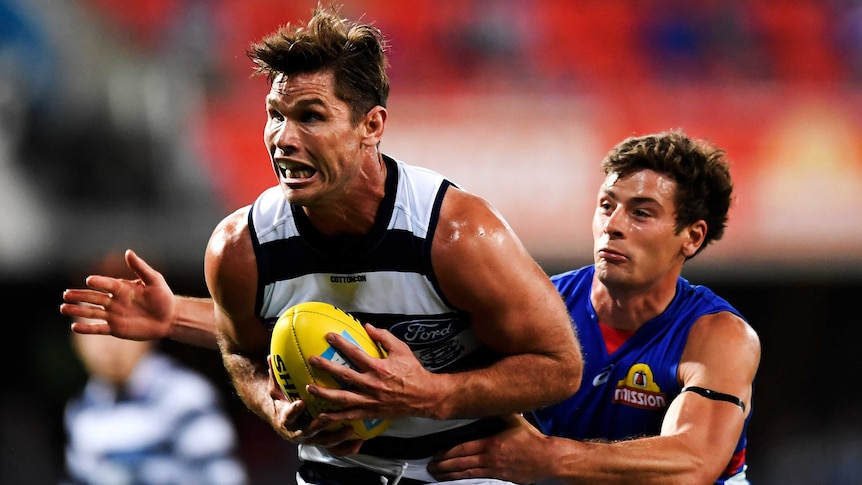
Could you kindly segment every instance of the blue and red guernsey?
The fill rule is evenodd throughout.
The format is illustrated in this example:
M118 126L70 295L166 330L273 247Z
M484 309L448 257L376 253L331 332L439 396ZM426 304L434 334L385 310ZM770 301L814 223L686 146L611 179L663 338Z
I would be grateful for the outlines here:
M703 315L727 311L742 317L729 303L704 286L693 285L683 278L678 278L676 296L665 311L645 324L619 346L615 352L609 355L596 314L589 299L595 266L590 266L553 276L552 280L564 299L577 331L584 355L585 364L582 385L575 395L559 403L534 412L533 417L544 434L582 440L621 440L643 436L655 436L660 434L661 425L669 404L681 391L677 370L691 327ZM748 483L745 477L746 430L752 414L748 414L732 460L718 483Z

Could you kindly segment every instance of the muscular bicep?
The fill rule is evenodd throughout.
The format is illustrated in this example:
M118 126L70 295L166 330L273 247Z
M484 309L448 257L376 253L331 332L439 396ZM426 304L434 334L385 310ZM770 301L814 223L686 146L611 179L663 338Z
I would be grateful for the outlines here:
M257 274L255 258L247 223L247 208L238 211L225 218L215 229L208 243L205 259L205 273L208 289L215 302L215 318L216 329L221 346L230 353L245 352L266 352L269 341L269 334L255 313L255 307L257 284Z
M742 431L746 417L751 410L752 384L760 360L760 345L756 334L741 318L727 312L704 316L693 327L680 363L679 376L682 387L697 386L699 392L689 391L683 392L671 403L662 425L661 435L674 437L680 440L688 451L697 457L696 462L717 476L727 465L733 453Z
M577 349L577 344L568 314L560 296L546 274L528 253L518 238L502 217L480 198L452 189L447 193L432 248L432 262L441 288L448 300L471 315L473 327L478 337L488 346L501 353L546 352L569 351Z
M729 312L721 312L701 317L691 329L680 363L678 373L679 380L683 387L694 386L735 397L743 402L746 413L750 411L752 394L752 385L760 360L760 343L756 332L741 318ZM708 397L699 396L704 399L713 400Z

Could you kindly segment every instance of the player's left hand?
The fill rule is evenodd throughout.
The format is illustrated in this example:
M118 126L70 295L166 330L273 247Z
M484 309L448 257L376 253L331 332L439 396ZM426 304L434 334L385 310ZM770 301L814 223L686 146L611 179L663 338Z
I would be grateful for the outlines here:
M350 390L335 390L312 384L307 389L312 395L333 402L339 410L319 414L318 418L325 423L371 418L381 418L390 419L407 416L435 417L440 393L435 387L437 376L424 368L407 345L388 331L365 325L370 337L381 345L388 355L381 359L367 355L364 351L337 334L329 332L327 339L343 356L352 362L356 370L320 357L313 357L308 360L312 366L330 373L334 378L344 383Z

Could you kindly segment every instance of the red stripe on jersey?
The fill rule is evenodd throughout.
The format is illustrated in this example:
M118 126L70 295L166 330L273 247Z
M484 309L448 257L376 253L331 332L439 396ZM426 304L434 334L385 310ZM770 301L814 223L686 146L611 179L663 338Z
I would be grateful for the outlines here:
M723 476L731 476L739 472L740 467L745 463L746 457L746 448L743 449L735 453L732 457L727 467L723 473Z
M617 329L607 326L600 322L599 325L605 344L608 354L612 354L630 338L635 332L635 331Z

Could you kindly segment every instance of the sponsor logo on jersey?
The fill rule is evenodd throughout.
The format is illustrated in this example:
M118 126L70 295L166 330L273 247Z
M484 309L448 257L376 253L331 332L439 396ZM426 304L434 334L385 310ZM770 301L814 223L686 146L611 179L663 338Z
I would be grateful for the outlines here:
M655 381L653 373L650 367L647 364L639 363L632 366L629 370L626 377L618 381L614 393L613 402L644 409L656 410L666 408L667 406L667 397L661 390Z
M398 323L392 326L390 330L393 334L413 348L419 348L432 345L448 340L462 331L466 326L466 324L454 319L437 320L429 319L418 319Z
M390 331L398 338L408 344L417 358L426 369L433 371L442 369L456 361L466 354L479 346L478 341L472 333L468 331L467 322L456 318L447 318L438 319L417 319L400 322L391 326Z
M594 387L598 387L604 385L608 380L610 375L614 367L613 363L602 370L599 374L595 376L592 382Z
M350 284L355 283L360 283L367 282L367 276L363 274L358 275L334 275L330 276L330 283L346 283Z

